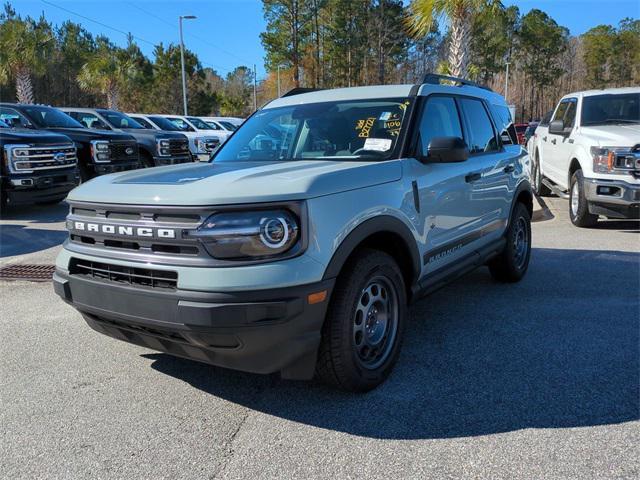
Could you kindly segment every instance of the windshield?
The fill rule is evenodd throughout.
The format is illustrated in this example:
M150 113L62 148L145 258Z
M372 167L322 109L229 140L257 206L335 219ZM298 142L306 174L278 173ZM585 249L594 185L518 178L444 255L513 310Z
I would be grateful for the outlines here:
M182 128L175 123L163 117L152 116L147 117L156 124L161 130L170 131L190 131L190 128ZM188 125L184 124L188 127Z
M145 129L142 125L132 118L119 112L107 110L98 110L99 113L108 121L110 125L116 128Z
M198 129L202 129L207 130L207 129L220 130L220 127L216 126L215 124L211 125L200 119L196 117L187 117L187 120L194 126Z
M581 121L581 126L612 124L636 124L640 123L640 93L632 93L628 94L608 94L584 97L582 106Z
M405 114L411 100L403 99L356 100L298 105L262 110L253 115L218 151L214 157L216 162L237 161L350 160L384 160L392 157L401 131L405 123Z
M165 118L180 130L183 131L195 131L195 129L190 125L185 120L181 118L171 117L165 117Z
M22 112L29 117L30 120L40 128L84 128L84 126L66 114L54 108L35 106L22 107Z

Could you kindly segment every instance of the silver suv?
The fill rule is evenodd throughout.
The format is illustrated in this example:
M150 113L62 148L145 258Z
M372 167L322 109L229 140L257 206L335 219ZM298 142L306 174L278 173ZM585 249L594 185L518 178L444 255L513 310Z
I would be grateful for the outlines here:
M428 75L422 85L375 86L318 91L293 91L260 109L217 151L210 163L170 166L100 177L80 186L69 195L68 238L58 259L54 282L56 293L79 310L90 326L103 334L153 349L225 367L259 373L280 372L284 378L310 379L315 373L325 381L345 390L364 391L374 388L388 376L398 356L407 321L407 304L470 270L486 264L495 279L511 283L523 278L530 258L532 195L526 172L527 155L509 134L510 114L502 96L461 79Z

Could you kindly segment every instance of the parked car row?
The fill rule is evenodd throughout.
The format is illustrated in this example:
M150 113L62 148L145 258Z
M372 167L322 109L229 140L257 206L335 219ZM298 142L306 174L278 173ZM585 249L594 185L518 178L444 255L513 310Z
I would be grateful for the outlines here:
M39 203L56 203L63 199L73 187L98 175L141 168L209 160L212 154L233 132L243 120L229 117L188 117L160 114L156 115L128 114L106 109L65 107L60 109L43 105L0 103L0 145L4 158L0 172L2 205L8 202L12 205Z

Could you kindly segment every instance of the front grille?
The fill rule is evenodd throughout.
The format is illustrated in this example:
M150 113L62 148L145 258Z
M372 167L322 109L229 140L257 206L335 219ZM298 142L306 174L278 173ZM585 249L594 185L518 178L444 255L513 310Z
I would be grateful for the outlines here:
M70 275L82 276L106 282L150 288L167 289L177 289L177 284L178 276L177 272L152 269L148 268L131 267L116 265L100 262L71 258L69 270Z
M138 148L136 142L110 142L109 147L111 160L113 161L138 160ZM133 150L131 154L126 153L128 148L130 148Z
M171 156L183 156L189 154L189 145L187 139L169 139L169 149Z
M72 145L50 145L48 146L18 147L14 147L15 150L26 150L28 155L12 156L11 167L16 173L58 169L76 167L77 161L76 148Z

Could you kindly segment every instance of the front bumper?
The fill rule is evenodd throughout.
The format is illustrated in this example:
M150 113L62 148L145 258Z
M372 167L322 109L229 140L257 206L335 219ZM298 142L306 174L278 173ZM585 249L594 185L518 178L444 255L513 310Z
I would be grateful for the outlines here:
M64 300L79 310L91 328L111 337L170 354L223 367L262 374L280 372L284 378L308 379L313 376L321 329L334 280L295 287L241 292L207 292L190 290L149 288L114 283L69 273L58 269L53 278L55 292ZM322 303L309 304L307 295L327 289L326 299Z
M188 163L192 162L193 160L190 154L186 154L188 155L168 157L162 156L156 156L153 158L154 162L154 165L159 166L173 165L177 164Z
M6 193L9 203L13 205L21 205L46 202L51 202L65 198L70 190L72 190L78 183L78 177L77 170L74 166L74 168L62 171L41 171L28 174L14 174L2 178L2 190Z
M585 196L589 204L589 209L590 213L615 218L640 218L640 184L634 184L621 180L595 179L585 178L584 184L585 192Z

